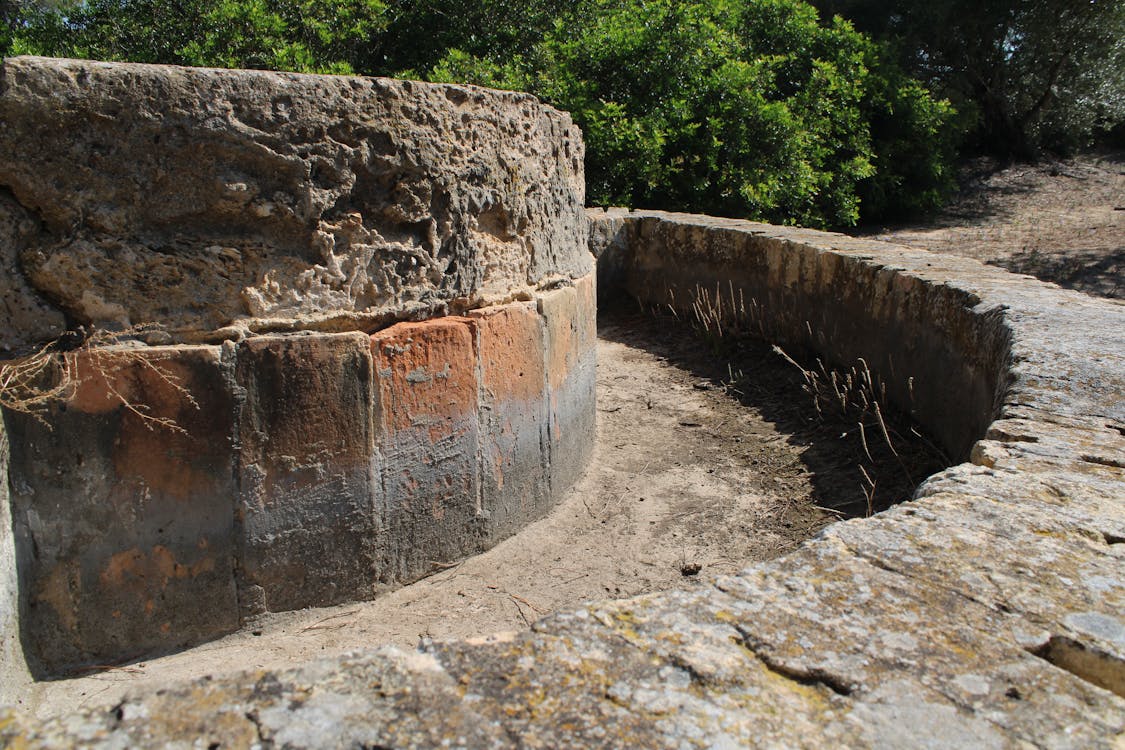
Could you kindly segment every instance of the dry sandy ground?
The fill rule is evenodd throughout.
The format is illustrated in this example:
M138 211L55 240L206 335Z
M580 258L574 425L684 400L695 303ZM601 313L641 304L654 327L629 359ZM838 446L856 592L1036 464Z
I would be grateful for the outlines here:
M1125 298L1125 153L1107 153L1064 160L1047 160L1035 165L1019 165L1000 170L983 161L966 173L964 190L945 212L929 226L885 229L869 235L936 251L964 255L1087 293L1120 299Z
M25 707L43 716L77 707L114 703L128 689L236 670L283 666L313 658L386 643L412 648L422 639L474 637L521 628L556 609L574 607L587 600L626 597L667 588L699 586L748 563L781 555L831 522L840 514L815 507L824 503L862 511L864 497L856 465L856 445L839 428L816 419L809 397L800 391L801 373L765 347L716 353L690 329L634 312L617 313L600 322L598 381L598 435L594 466L553 513L490 551L372 602L267 616L241 632L182 653L36 686ZM744 372L736 385L723 384L740 369Z

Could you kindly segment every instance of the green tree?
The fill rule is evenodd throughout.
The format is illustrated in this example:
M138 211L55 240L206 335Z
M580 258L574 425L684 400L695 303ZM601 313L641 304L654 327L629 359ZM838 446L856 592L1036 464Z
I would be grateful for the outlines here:
M562 18L524 58L488 61L456 49L429 72L435 78L527 89L573 114L587 137L587 190L591 202L689 210L820 226L850 225L859 218L861 195L880 196L871 206L885 212L908 205L893 188L911 189L927 169L942 173L926 182L927 195L909 204L916 209L934 203L947 181L943 172L947 149L931 148L947 127L951 110L899 75L895 80L874 78L870 66L880 59L873 45L841 20L822 26L813 7L797 0L762 0L690 2L671 0L590 0ZM909 152L933 154L921 164L901 165L896 158ZM878 134L884 141L872 142L871 118L876 114L884 121ZM875 185L875 162L885 158L886 172Z
M849 225L860 217L928 207L938 200L947 177L945 139L952 111L895 67L894 59L841 19L822 22L813 8L800 0L201 0L71 0L54 9L26 0L2 0L12 51L114 60L323 72L413 75L530 91L572 113L586 134L588 193L592 201L706 212L820 226Z
M186 0L88 0L49 7L25 5L18 14L13 52L152 63L260 68L312 72L351 72L366 60L367 40L385 29L385 4L379 0L338 0L329 4L308 0L206 0L197 3Z
M475 57L491 60L502 60L526 56L565 11L575 4L569 0L397 0L390 3L388 14L388 33L382 36L377 46L380 59L373 61L373 67L383 71L427 71L453 50Z
M1003 156L1033 156L1041 147L1067 149L1088 142L1093 134L1125 121L1125 4L1118 0L933 0L924 4L907 0L813 0L824 12L841 14L896 48L905 70L926 82L933 92L950 98L970 116L969 127L977 145Z

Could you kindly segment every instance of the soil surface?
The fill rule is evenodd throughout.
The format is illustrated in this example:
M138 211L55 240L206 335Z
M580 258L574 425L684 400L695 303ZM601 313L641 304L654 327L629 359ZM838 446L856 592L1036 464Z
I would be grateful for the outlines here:
M634 311L611 313L599 321L597 447L592 468L551 515L489 551L371 602L267 616L238 633L177 654L95 672L78 678L37 684L25 707L40 716L117 701L128 690L152 687L163 682L249 669L272 668L386 642L413 649L421 639L467 638L520 629L556 609L577 607L582 601L626 597L664 589L699 586L754 561L777 557L846 513L866 512L866 493L857 463L859 444L854 434L817 415L800 370L764 345L710 343L686 325ZM902 484L898 500L908 496L913 486Z
M1113 152L1061 160L1046 160L1034 165L1017 165L1001 169L986 160L977 162L964 172L960 194L938 218L926 226L893 228L864 232L869 236L937 251L970 256L1001 267L1095 295L1125 299L1125 152Z

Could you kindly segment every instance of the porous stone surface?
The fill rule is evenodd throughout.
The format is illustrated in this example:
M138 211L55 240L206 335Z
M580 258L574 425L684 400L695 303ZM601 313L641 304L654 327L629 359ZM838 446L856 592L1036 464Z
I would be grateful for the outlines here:
M8 189L0 186L0 314L0 357L11 351L22 351L32 348L35 344L55 339L66 330L66 319L62 311L53 307L30 286L22 271L20 260L21 252L40 238L41 228L33 216L14 199Z
M0 737L12 743L106 747L222 742L299 747L809 747L1117 748L1125 739L1125 421L1125 305L1065 291L970 261L833 235L696 216L596 212L595 226L629 256L612 258L628 283L657 297L659 257L699 254L713 284L756 264L785 297L825 309L840 309L825 295L842 288L854 318L902 317L901 336L879 346L909 350L928 319L912 305L936 302L926 345L949 360L982 364L917 372L915 388L926 378L994 388L997 399L947 403L945 412L986 411L958 418L982 426L965 461L926 480L912 501L869 519L839 523L786 557L751 567L710 587L588 606L541 620L528 632L484 641L429 644L417 655L385 648L283 670L189 683L152 695L136 695L110 710L86 711L30 727L15 712L0 720ZM773 332L818 347L799 311L777 306ZM946 440L967 442L968 428L946 416ZM664 282L674 285L687 270L668 263ZM943 413L929 407L918 413L940 427ZM838 330L877 330L869 319ZM856 280L865 281L867 306L861 305ZM970 346L989 345L967 361Z
M252 336L238 342L213 345L119 346L67 353L77 385L42 414L3 413L12 445L2 444L4 508L13 521L0 528L0 624L5 641L4 681L26 674L25 659L40 679L94 664L121 662L232 632L255 615L371 598L493 545L547 512L585 468L594 440L594 387L569 372L579 350L574 330L594 331L593 275L577 281L589 303L565 311L588 319L548 323L535 301L514 302L427 321L398 323L373 334L303 332ZM552 407L546 372L555 351L571 398L565 411ZM536 294L578 299L574 286ZM549 425L570 442L552 446L545 437ZM592 332L582 360L593 379Z
M423 318L521 296L546 284L586 275L592 268L585 243L581 137L569 117L524 94L382 79L184 68L21 57L4 60L0 72L0 291L0 350L21 348L58 335L66 322L115 330L154 322L164 327L164 342L217 341L255 331L373 329L395 320Z

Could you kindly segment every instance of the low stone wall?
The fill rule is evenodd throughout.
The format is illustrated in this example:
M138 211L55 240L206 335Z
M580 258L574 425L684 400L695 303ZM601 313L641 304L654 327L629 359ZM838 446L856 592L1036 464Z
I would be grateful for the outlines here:
M616 288L647 304L692 318L696 299L705 307L720 306L728 325L736 324L793 352L811 353L845 369L860 361L882 380L891 401L931 430L954 461L964 460L999 408L1010 345L999 305L985 303L973 291L938 282L947 265L932 255L919 273L901 273L905 268L882 253L876 263L869 244L842 236L741 222L654 213L614 211L594 214L593 250L598 256L602 287L611 296Z
M37 415L4 409L0 451L0 700L11 701L31 670L39 677L173 649L231 632L255 614L369 598L488 547L545 513L586 467L593 447L595 293L583 205L582 140L570 117L525 94L370 78L201 69L20 57L0 63L0 312L0 357L22 356L67 333L55 346L69 364L74 386Z
M594 277L586 276L574 285L538 294L537 300L479 309L466 316L400 323L371 335L360 333L254 336L234 345L97 349L71 355L79 386L43 415L5 414L11 441L10 482L15 544L24 598L23 643L40 675L137 657L233 632L248 616L369 598L485 549L546 512L586 466L594 439Z
M594 212L594 248L614 247L603 264L640 290L690 282L726 283L726 276L707 278L698 267L736 274L755 263L771 269L761 299L799 299L813 311L838 309L837 290L847 292L849 321L837 330L825 315L805 343L848 358L856 353L827 340L834 330L851 331L855 344L887 351L897 364L919 340L954 366L914 373L916 389L929 379L935 392L999 385L997 399L958 396L945 411L985 410L956 418L930 406L924 417L956 448L974 422L985 425L967 461L926 480L913 500L870 519L838 523L785 558L749 567L709 588L589 605L542 620L529 632L479 642L431 644L413 655L389 647L287 669L195 682L152 695L137 695L111 710L89 712L31 727L0 720L0 738L32 745L155 746L178 742L265 743L297 747L353 745L499 747L1119 747L1125 727L1125 368L1125 305L1069 292L967 260L834 235L695 216ZM866 343L858 332L881 335L877 321L904 321L886 342ZM800 312L770 305L784 319L799 320ZM914 305L939 304L931 321ZM670 256L683 260L658 272L655 263ZM693 246L710 265L691 266ZM719 247L731 248L725 264L715 258Z

